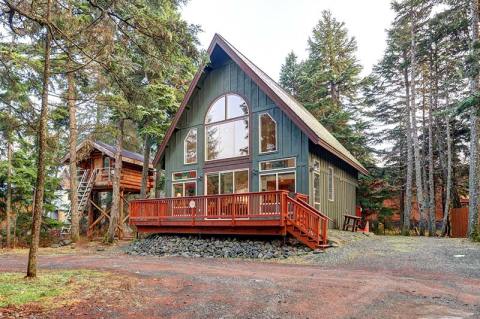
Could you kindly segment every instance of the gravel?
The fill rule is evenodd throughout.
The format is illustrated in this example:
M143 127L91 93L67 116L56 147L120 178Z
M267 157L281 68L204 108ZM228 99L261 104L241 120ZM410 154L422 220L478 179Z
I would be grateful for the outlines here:
M238 258L261 259L284 259L293 256L304 256L310 254L318 254L322 251L313 251L297 241L293 239L288 239L284 242L280 239L256 239L240 237L213 237L201 238L196 236L166 235L160 235L151 235L147 238L135 241L123 249L127 254L145 256L149 255L160 256L204 257L209 258Z

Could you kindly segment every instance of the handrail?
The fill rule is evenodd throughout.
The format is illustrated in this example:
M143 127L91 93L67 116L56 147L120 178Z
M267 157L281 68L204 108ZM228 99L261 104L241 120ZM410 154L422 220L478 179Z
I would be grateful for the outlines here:
M315 209L309 205L299 200L289 197L288 196L287 203L288 211L287 218L292 224L317 243L317 245L321 243L325 245L327 242L327 230L329 217L323 216Z

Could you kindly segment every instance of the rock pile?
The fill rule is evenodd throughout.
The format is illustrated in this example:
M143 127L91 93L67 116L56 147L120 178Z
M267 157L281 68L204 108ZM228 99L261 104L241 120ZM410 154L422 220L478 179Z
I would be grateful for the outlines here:
M312 253L310 249L294 239L289 239L284 245L283 240L275 239L260 239L225 237L212 237L200 238L195 236L151 235L147 238L135 241L125 248L126 254L144 256L146 255L196 257L216 258L220 257L227 258L252 258L261 259L284 258Z

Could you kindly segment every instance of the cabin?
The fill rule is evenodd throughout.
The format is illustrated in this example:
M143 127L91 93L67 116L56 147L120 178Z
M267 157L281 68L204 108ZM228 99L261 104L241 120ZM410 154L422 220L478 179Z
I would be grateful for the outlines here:
M88 211L88 236L92 237L95 229L103 228L110 218L110 207L111 203L103 204L101 199L106 197L111 198L108 193L113 193L113 181L115 162L116 147L99 141L85 140L77 146L77 170L78 182L77 186L78 196L78 208L80 212ZM144 158L141 154L125 150L121 151L122 166L120 180L120 189L121 205L120 214L121 230L129 217L128 210L128 196L140 193ZM152 163L149 163L149 175L147 185L147 194L154 187L154 181L155 171ZM63 165L67 165L70 161L70 156L68 153L62 160ZM70 210L67 215L70 221ZM70 188L69 184L66 188Z
M367 174L367 170L297 101L225 39L216 33L209 47L210 63L198 71L157 152L153 163L159 173L164 174L166 198L132 201L130 222L141 232L174 233L187 233L293 235L311 248L325 246L327 241L327 227L334 227L343 221L343 215L355 213L358 174Z

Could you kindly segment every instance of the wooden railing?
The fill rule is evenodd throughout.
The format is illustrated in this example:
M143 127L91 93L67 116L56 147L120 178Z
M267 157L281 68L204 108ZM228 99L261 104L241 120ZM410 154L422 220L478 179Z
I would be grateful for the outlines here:
M285 201L288 193L284 191L276 191L272 192L244 193L235 194L169 198L135 200L130 202L130 219L133 224L140 222L154 221L181 220L190 220L192 225L199 220L231 220L233 225L236 220L253 219L276 219L281 220L281 216L286 214L285 204L282 205L282 197Z
M314 242L316 247L327 244L327 230L329 218L302 200L290 197L288 191L271 191L267 192L246 193L222 195L213 195L186 197L134 200L130 202L130 223L135 225L152 226L199 226L214 226L220 224L224 226L233 226L237 224L257 226L266 224L287 227L287 223L295 229L290 232L301 239L306 236L310 242Z
M315 242L316 246L328 244L327 231L329 218L318 211L303 201L288 197L287 200L287 220L303 234L308 237L308 239Z

